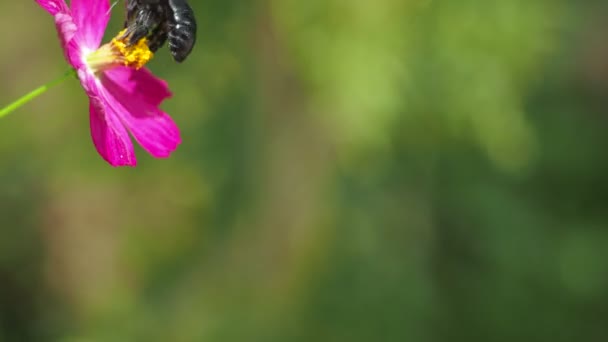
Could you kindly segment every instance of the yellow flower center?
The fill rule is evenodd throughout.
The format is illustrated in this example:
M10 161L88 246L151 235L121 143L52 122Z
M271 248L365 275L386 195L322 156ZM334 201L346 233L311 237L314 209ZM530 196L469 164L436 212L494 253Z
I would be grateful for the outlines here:
M123 35L126 30L122 30L117 36L112 39L110 43L105 44L95 51L86 56L86 62L89 68L95 73L110 69L119 66L127 66L135 69L139 69L145 65L154 55L147 45L147 38L142 38L134 44L129 46L127 42L128 36Z

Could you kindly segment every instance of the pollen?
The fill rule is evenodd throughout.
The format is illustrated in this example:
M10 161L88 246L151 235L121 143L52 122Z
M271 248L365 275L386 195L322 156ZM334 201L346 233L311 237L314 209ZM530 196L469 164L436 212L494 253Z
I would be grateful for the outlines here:
M153 52L149 48L147 44L147 40L145 37L141 39L135 44L128 46L126 40L127 37L124 37L124 32L127 30L122 30L116 37L112 39L112 43L118 50L122 55L124 59L122 63L126 66L132 67L136 69L139 69L145 65L153 56Z
M125 35L125 29L117 34L117 36L112 39L110 43L105 44L95 51L87 55L86 59L86 63L91 70L95 73L110 69L119 66L125 66L137 69L142 68L154 55L147 45L147 39L143 38L129 46L127 42L128 36Z

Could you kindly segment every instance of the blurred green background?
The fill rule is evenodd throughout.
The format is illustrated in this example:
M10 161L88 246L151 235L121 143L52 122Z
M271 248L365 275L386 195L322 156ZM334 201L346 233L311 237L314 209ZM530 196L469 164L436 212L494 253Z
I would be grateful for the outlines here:
M163 105L182 129L183 143L169 160L154 160L137 146L138 168L113 169L97 155L89 135L87 99L78 82L70 80L0 121L0 341L608 341L608 77L608 5L605 1L527 0L385 0L369 1L318 0L190 1L199 21L198 44L186 63L175 64L163 49L148 66L170 84L175 96ZM0 2L0 105L60 75L66 68L51 17L32 1ZM124 15L122 2L115 7L107 39L119 31Z

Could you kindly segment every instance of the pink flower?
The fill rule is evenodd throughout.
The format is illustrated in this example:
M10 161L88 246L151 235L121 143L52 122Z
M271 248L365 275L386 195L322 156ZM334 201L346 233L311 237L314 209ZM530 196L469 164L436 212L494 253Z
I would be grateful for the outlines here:
M113 166L136 166L136 159L132 142L127 129L141 146L154 157L161 158L168 157L181 141L178 128L171 118L159 108L163 100L172 96L165 81L157 78L149 71L142 67L153 55L143 39L133 46L128 47L120 34L109 43L99 47L110 16L109 0L72 0L70 9L64 0L36 0L36 2L54 17L56 27L67 61L77 71L78 77L90 101L90 126L93 142L100 155Z

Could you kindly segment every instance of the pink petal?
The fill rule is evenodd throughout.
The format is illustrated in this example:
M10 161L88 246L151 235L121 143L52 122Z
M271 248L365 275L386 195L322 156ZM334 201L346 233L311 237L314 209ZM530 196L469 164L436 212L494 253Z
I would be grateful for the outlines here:
M72 18L69 14L59 13L55 17L55 23L57 31L64 54L65 58L72 66L76 67L79 62L81 64L79 56L80 54L80 50L77 45L73 38L77 32L76 25L73 23Z
M82 49L79 45L77 39L73 39L64 47L64 51L67 60L71 66L75 69L80 69L85 68L85 63L82 57Z
M90 129L93 142L98 152L107 162L113 166L135 166L137 163L132 143L127 131L110 108L106 106L100 98L90 97Z
M168 157L177 147L181 142L179 129L170 116L157 107L170 93L165 83L155 77L149 72L142 69L138 71L130 68L116 68L105 73L102 79L102 83L105 88L102 92L103 96L108 104L128 128L138 143L153 156L159 158Z
M80 57L81 50L78 45L73 39L78 30L76 25L73 21L70 11L64 0L36 0L38 4L48 12L54 16L55 23L57 31L64 53L66 59L70 64L76 68L83 64Z
M36 0L37 3L48 12L52 15L54 16L59 13L69 13L69 9L64 0Z
M82 85L89 97L90 103L90 124L91 134L95 147L100 155L109 163L113 166L136 166L136 159L133 146L129 135L116 113L106 102L101 95L102 91L98 82L93 75L83 70L78 70L78 74Z
M143 68L136 71L125 67L108 70L104 74L116 84L120 84L125 91L130 94L139 94L145 102L158 107L165 99L170 98L172 94L168 87L167 82L155 76L147 69Z
M78 38L81 44L86 47L91 49L95 49L99 47L105 30L110 17L110 4L109 0L71 0L72 17L78 29Z

